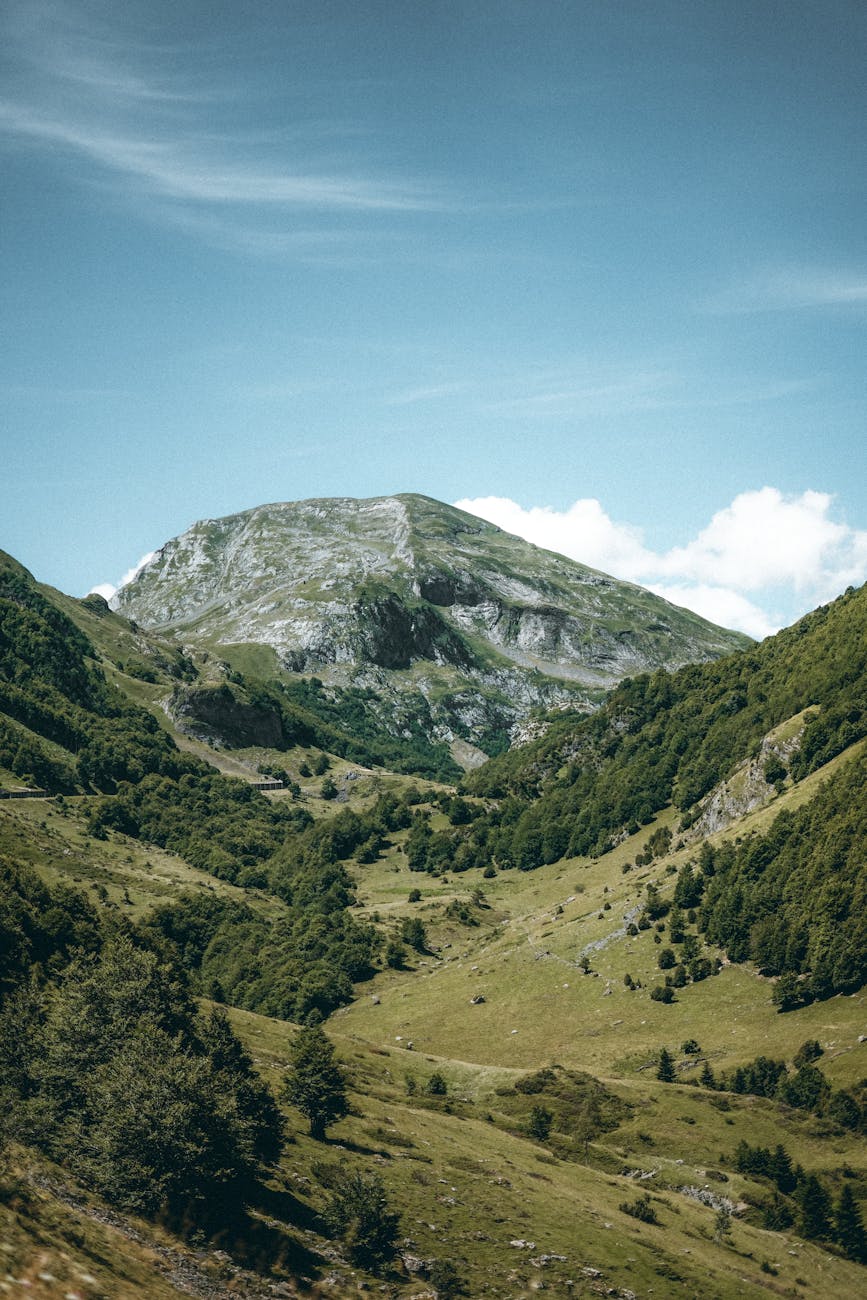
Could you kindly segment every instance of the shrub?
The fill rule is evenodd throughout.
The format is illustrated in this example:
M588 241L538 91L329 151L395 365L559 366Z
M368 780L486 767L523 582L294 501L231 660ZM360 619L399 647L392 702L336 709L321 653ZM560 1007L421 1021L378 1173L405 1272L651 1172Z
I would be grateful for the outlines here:
M652 989L650 995L651 999L666 1004L670 1004L675 1000L673 989L668 986L658 986Z
M351 1261L369 1267L376 1268L394 1255L401 1216L389 1207L385 1189L381 1178L375 1173L366 1174L338 1166L327 1171L326 1176L331 1195L323 1213L323 1218L330 1234L341 1237Z
M645 1193L632 1202L622 1202L619 1207L621 1211L643 1222L651 1224L659 1224L659 1219L651 1203L649 1195Z

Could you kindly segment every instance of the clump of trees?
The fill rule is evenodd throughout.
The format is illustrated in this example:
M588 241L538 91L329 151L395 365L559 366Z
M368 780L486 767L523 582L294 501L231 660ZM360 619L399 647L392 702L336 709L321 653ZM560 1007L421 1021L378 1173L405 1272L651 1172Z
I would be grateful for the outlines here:
M794 1165L784 1146L778 1144L774 1150L759 1146L752 1146L742 1139L735 1150L733 1163L737 1172L771 1183L774 1189L772 1197L763 1204L764 1227L780 1232L794 1225L800 1234L809 1239L837 1243L848 1257L858 1262L867 1263L867 1239L859 1207L850 1183L844 1181L835 1205L823 1181L817 1174L807 1174L800 1165Z
M115 922L107 927L82 899L65 922L58 917L57 895L44 890L25 868L3 870L3 929L15 956L4 967L5 998L0 1018L0 1104L6 1134L38 1147L115 1204L146 1214L183 1213L202 1219L226 1210L248 1196L262 1170L280 1154L283 1127L274 1098L259 1078L220 1008L205 1016L196 1011L183 975L139 936ZM34 904L50 902L44 920L35 914Z

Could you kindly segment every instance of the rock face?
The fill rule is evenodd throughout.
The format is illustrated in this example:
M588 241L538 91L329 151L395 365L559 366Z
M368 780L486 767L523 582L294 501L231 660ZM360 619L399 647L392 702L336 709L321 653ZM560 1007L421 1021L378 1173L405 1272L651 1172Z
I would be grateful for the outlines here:
M534 546L475 517L425 497L404 495L369 499L326 499L267 505L222 519L202 521L164 546L115 600L118 610L141 624L223 652L249 644L271 647L278 670L371 688L374 694L414 691L427 697L438 739L459 737L478 745L493 731L508 729L539 705L592 703L624 675L718 657L746 644L746 638L724 630L641 589Z

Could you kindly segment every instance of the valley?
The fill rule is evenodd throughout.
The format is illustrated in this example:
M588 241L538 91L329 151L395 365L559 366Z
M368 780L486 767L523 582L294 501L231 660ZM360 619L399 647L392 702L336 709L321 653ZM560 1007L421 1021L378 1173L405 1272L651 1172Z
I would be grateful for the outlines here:
M525 739L463 774L435 746L484 740L483 730L446 725L436 707L402 737L382 726L384 696L356 698L365 669L314 662L269 670L274 647L250 638L238 652L208 573L231 552L222 536L197 542L197 613L188 619L161 589L179 551L166 549L131 621L92 596L80 602L41 587L11 560L0 571L0 783L44 785L48 798L0 802L3 1101L0 1240L8 1271L0 1288L43 1296L331 1296L373 1291L397 1297L499 1296L848 1297L864 1289L857 1207L867 1204L867 946L864 941L867 590L853 591L773 639L681 668L679 657L638 667L608 694L561 698L540 686ZM118 1028L75 1117L62 1110L46 1060L70 1068L56 1010L110 972L125 943L134 949L103 997L130 997L120 973L159 962L172 971L169 1003L142 1003L144 1020L167 1015L205 1076L231 1057L232 1112L248 1114L255 1087L237 1052L278 1099L282 1150L268 1150L259 1101L259 1166L177 1190L158 1205L107 1170L103 1153L128 1148L136 1128L116 1089L137 1049ZM296 1067L299 1033L322 1024L344 1073L348 1108L318 1141L281 1089ZM335 1227L334 1189L350 1176L369 1200L381 1191L400 1224L381 1259L364 1252L362 1220ZM488 690L491 652L475 643L459 691ZM178 700L206 690L223 700L222 712L178 712ZM432 588L450 635L467 632L462 608ZM24 1023L40 1048L22 1064L12 1039ZM212 1139L177 1128L207 1164ZM225 1012L239 1047L202 1019ZM369 573L393 573L391 551L370 558ZM260 794L250 783L272 773L283 788ZM397 530L401 565L419 542ZM408 667L381 671L424 676L415 648ZM143 1106L150 1106L149 1066L140 1068ZM768 1163L782 1149L789 1175Z

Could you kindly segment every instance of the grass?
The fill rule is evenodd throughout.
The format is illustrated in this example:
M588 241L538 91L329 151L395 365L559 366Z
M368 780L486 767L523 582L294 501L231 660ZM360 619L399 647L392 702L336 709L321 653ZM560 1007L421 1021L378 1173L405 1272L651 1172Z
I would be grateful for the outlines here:
M717 1245L713 1239L714 1210L689 1200L676 1190L685 1185L708 1185L708 1168L720 1173L719 1152L732 1152L742 1129L728 1125L708 1094L689 1087L671 1087L646 1080L623 1091L635 1106L627 1122L590 1146L586 1164L562 1158L520 1133L499 1092L520 1076L518 1071L438 1058L396 1045L372 1051L369 1044L337 1030L332 1034L355 1086L352 1114L332 1129L324 1146L299 1133L291 1150L291 1177L316 1199L314 1167L318 1160L339 1159L368 1166L376 1161L394 1203L402 1208L404 1233L418 1256L453 1258L469 1278L469 1295L530 1296L541 1278L555 1295L584 1294L570 1289L569 1280L591 1293L586 1269L599 1270L604 1286L674 1297L707 1294L717 1297L765 1295L761 1261L773 1261L781 1285L794 1287L796 1276L805 1279L804 1295L839 1296L863 1279L858 1268L814 1248L735 1220L730 1245ZM233 1013L234 1021L267 1073L278 1080L293 1033L286 1026L246 1013ZM736 1098L732 1112L765 1142L782 1140L803 1155L810 1143L782 1126L771 1104ZM620 1209L640 1188L650 1191L661 1227L637 1223ZM424 1081L435 1068L447 1076L449 1093L444 1102L426 1103L421 1099ZM745 1183L729 1171L726 1183L712 1183L737 1200ZM637 1135L650 1127L655 1135L650 1151ZM418 1091L411 1098L406 1091L406 1072L414 1075ZM632 1172L657 1170L637 1188ZM566 1256L539 1266L540 1256ZM510 1245L512 1241L533 1242L532 1248Z
M719 975L679 991L670 1007L649 1000L648 990L660 978L652 929L629 937L623 926L653 880L665 894L698 846L683 843L667 857L624 873L653 830L651 825L598 860L570 860L527 873L503 872L486 881L478 870L439 878L411 873L400 850L403 832L376 864L352 864L364 915L391 929L406 915L419 915L428 929L431 952L410 955L410 970L380 972L327 1026L350 1078L352 1111L320 1144L309 1139L298 1114L286 1111L292 1139L272 1190L305 1206L307 1228L291 1221L286 1232L315 1252L329 1249L314 1224L324 1196L316 1170L324 1159L377 1169L402 1217L402 1234L414 1256L455 1260L473 1296L529 1297L542 1281L553 1295L585 1295L626 1288L643 1297L853 1296L863 1291L864 1270L793 1235L770 1233L736 1215L729 1241L714 1241L714 1211L682 1195L683 1185L709 1186L738 1201L761 1194L761 1186L733 1171L732 1154L742 1136L754 1145L785 1145L793 1160L839 1184L841 1169L848 1168L860 1195L867 1186L867 1155L861 1137L825 1128L815 1118L757 1098L720 1096L694 1086L695 1070L678 1070L678 1085L658 1083L653 1066L663 1044L683 1066L682 1042L693 1037L718 1074L761 1054L790 1060L804 1040L818 1038L825 1052L818 1064L837 1088L867 1076L867 1047L858 1042L867 1009L867 990L779 1015L770 1003L770 986L749 967L725 966ZM104 842L88 838L79 800L0 803L0 852L31 860L46 879L76 881L96 897L136 918L184 887L235 895L273 913L280 903L197 872L177 857L113 834ZM164 1296L163 1275L153 1270L159 1230L146 1228L142 1245L31 1185L0 1213L1 1235L14 1277L46 1271L73 1285L75 1269L88 1269L98 1282L88 1294ZM596 1076L623 1110L618 1126L584 1143L555 1129L547 1143L532 1141L525 1132L532 1104L549 1101L561 1125L570 1119L557 1097L516 1094L514 1084L527 1072L552 1064ZM290 1059L294 1026L233 1009L231 1018L265 1077L278 1089ZM330 772L354 809L364 809L386 788L440 789L433 783L367 771L335 759ZM801 804L854 749L714 838L764 829L780 808ZM320 1273L333 1273L332 1295L378 1284L339 1260L320 1257ZM480 925L468 928L445 914L452 899L467 900L480 887L489 905L476 912ZM619 1208L647 1190L659 1224L642 1223ZM420 1281L395 1272L384 1284L392 1296L419 1295ZM306 805L319 816L336 807L318 798L321 776L304 782ZM447 1097L431 1099L424 1089L435 1070L447 1079ZM258 750L228 756L245 767L260 761ZM645 988L630 992L622 981L626 971ZM412 888L421 889L420 903L407 902ZM588 952L591 974L576 964ZM676 827L670 811L656 821Z

